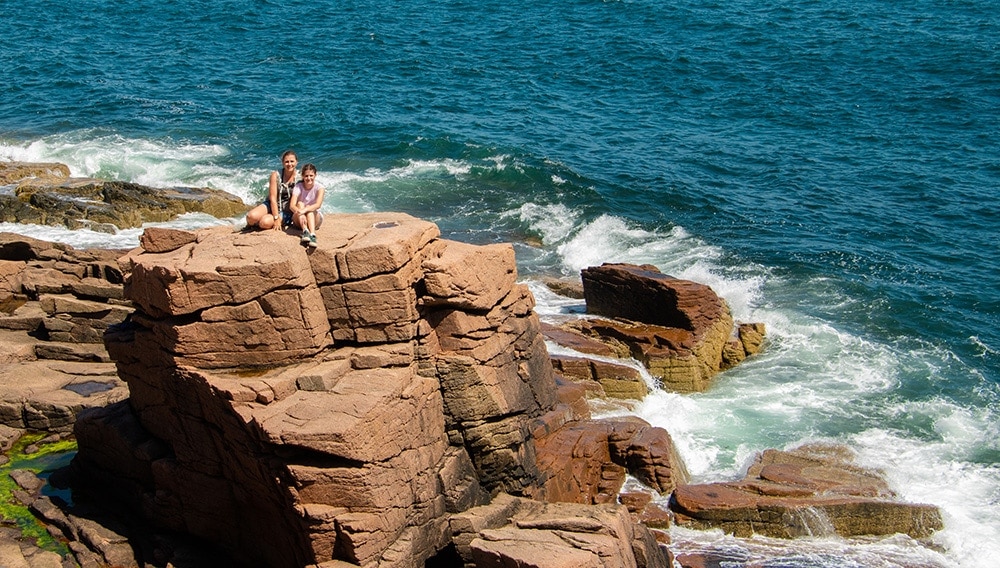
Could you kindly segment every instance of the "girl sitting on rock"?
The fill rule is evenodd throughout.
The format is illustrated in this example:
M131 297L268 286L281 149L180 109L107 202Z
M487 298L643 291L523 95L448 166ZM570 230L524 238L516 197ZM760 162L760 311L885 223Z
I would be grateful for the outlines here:
M302 180L295 185L292 193L291 206L294 224L302 229L301 243L315 249L317 245L316 229L322 224L323 216L320 210L326 189L316 182L317 168L311 163L303 166L301 172Z

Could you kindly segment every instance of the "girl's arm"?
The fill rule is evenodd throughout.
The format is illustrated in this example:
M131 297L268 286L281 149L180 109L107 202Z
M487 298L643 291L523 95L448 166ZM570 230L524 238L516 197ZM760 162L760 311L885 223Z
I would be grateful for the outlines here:
M322 204L325 194L325 189L322 185L317 188L317 197L315 202L309 207L309 211L317 211L321 208Z

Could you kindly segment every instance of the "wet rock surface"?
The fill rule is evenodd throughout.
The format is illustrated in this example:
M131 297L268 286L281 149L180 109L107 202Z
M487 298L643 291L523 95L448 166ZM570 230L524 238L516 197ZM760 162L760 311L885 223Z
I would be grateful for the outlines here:
M705 391L719 372L734 366L763 348L765 330L763 323L735 324L727 304L708 286L662 274L654 266L610 263L582 270L582 285L588 313L603 317L572 320L554 329L545 329L546 337L557 344L601 356L635 359L644 365L649 372L665 389L684 393ZM640 387L617 384L612 391L624 388L623 397L642 395Z
M899 502L880 473L854 465L850 448L836 445L807 445L789 451L767 450L759 455L749 469L745 478L735 482L689 485L680 487L674 492L670 507L675 513L678 524L695 528L719 528L739 536L758 534L782 538L805 536L847 536L905 534L915 538L924 538L944 527L940 512L933 506Z

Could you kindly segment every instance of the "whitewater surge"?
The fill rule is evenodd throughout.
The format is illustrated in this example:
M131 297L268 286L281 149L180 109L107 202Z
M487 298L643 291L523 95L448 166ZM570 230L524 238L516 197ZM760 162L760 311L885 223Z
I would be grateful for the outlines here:
M893 393L906 386L910 372L931 372L937 357L951 358L947 353L899 351L897 347L853 334L788 306L764 305L771 288L791 285L748 265L734 272L718 265L719 251L699 242L680 227L662 234L629 227L626 222L606 215L588 223L563 207L540 207L530 203L519 210L523 218L535 224L561 255L563 274L578 274L579 269L605 261L655 264L672 275L710 284L730 304L737 321L763 321L769 330L765 352L718 376L714 387L705 393L679 395L657 389L630 410L610 410L609 415L631 412L670 432L696 483L741 479L755 454L767 448L789 449L813 441L844 443L858 452L858 463L883 471L900 498L913 502L934 504L942 509L946 527L932 539L947 555L901 535L882 539L842 539L830 537L790 542L760 538L746 540L679 529L673 531L675 551L695 551L706 545L728 549L743 562L778 557L782 566L976 566L984 558L1000 553L1000 517L996 505L1000 483L1000 469L987 464L975 465L977 451L996 445L998 424L995 410L967 410L937 396L924 402L900 402ZM536 281L532 287L541 317L555 323L586 312L582 301L558 297ZM553 353L583 355L551 344ZM777 295L803 292L777 290ZM643 372L650 386L656 381Z

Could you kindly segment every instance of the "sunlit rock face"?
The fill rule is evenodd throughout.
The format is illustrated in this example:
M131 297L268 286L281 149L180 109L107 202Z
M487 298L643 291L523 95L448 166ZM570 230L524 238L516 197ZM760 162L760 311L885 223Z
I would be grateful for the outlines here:
M81 448L75 465L91 479L117 478L111 492L162 526L217 542L237 558L277 566L299 566L337 560L359 565L419 565L452 545L451 515L486 504L499 492L539 499L561 495L568 485L555 483L564 473L540 469L539 441L590 418L576 400L561 400L529 290L518 282L513 247L504 244L476 246L441 239L436 225L405 214L329 215L318 232L318 248L303 248L295 237L279 232L146 230L141 247L120 258L125 295L136 308L128 320L105 334L105 345L130 390L129 401L80 417L76 430ZM580 503L595 503L596 485L566 497ZM641 462L655 480L658 450ZM605 433L606 448L615 438Z

